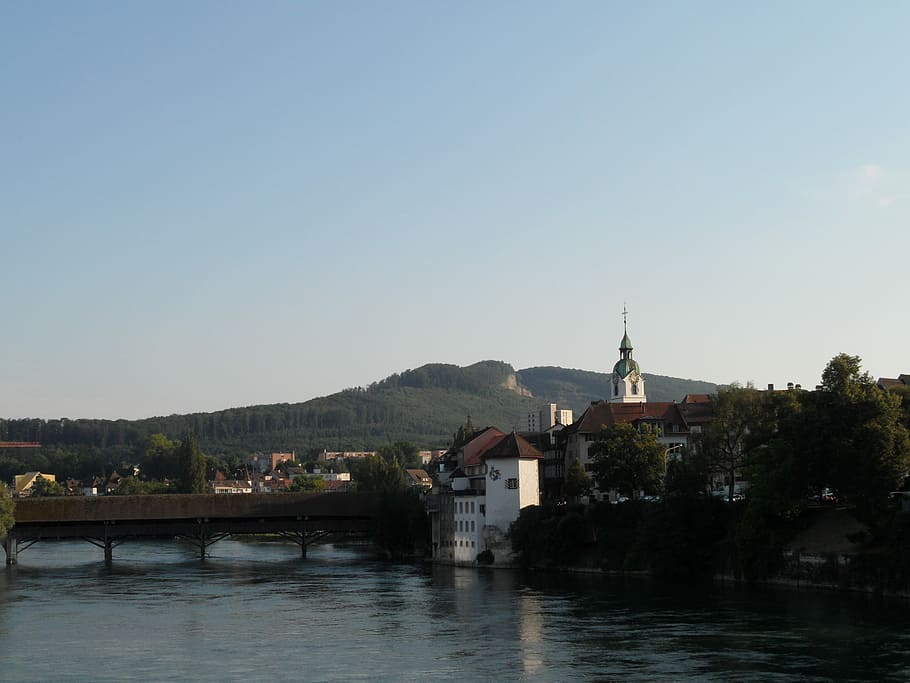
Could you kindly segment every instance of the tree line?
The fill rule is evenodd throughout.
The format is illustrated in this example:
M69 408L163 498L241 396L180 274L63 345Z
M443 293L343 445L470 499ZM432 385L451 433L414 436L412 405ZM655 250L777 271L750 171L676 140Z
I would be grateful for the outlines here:
M576 464L567 471L564 492L570 503L596 485L603 491L614 489L634 499L640 491L660 497L659 502L644 503L547 506L523 511L513 531L515 547L529 563L575 562L585 552L592 553L596 563L613 568L647 568L668 574L705 575L724 570L757 579L771 574L780 567L783 547L799 529L808 508L827 498L849 508L870 529L868 543L887 550L892 561L903 564L897 574L910 584L910 532L910 515L897 510L890 493L906 487L910 460L910 390L883 391L861 367L860 358L840 353L823 370L821 387L815 391L758 391L750 387L730 387L713 397L714 419L692 436L690 449L671 459L655 433L620 424L603 430L589 451L594 459L591 476ZM726 484L722 498L712 495L711 479L720 472ZM734 482L743 478L749 483L744 501L735 502Z

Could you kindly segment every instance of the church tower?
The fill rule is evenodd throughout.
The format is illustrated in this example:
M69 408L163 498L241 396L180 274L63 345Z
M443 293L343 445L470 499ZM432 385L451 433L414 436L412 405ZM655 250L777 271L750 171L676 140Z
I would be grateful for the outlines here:
M619 346L620 358L614 366L612 374L612 394L608 402L619 403L647 403L644 386L644 381L638 364L632 357L632 344L627 332L627 312L624 306L623 314L624 322L624 335Z

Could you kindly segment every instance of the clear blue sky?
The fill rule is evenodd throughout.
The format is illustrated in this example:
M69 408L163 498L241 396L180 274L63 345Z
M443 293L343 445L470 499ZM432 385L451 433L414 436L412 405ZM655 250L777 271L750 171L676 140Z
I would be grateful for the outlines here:
M715 381L815 385L826 362L839 351L859 355L874 377L909 372L910 210L910 4L903 2L570 2L2 2L0 18L0 417L137 417L306 400L429 362L467 364L484 359L609 371L617 358L624 301L629 307L629 332L644 372Z

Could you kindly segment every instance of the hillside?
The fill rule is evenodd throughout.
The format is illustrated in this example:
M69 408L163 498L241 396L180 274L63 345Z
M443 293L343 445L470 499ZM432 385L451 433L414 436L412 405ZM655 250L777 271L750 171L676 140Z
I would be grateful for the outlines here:
M517 374L522 385L531 391L534 396L542 397L574 410L576 417L593 401L598 401L610 396L612 386L610 374L582 370L545 366L520 370ZM688 393L715 393L718 385L708 382L676 378L645 373L644 377L646 394L649 401L679 401Z
M300 403L251 406L220 411L134 420L0 420L0 440L40 441L46 448L25 452L0 452L0 478L30 470L52 471L61 476L74 476L81 467L64 463L92 463L96 469L134 460L150 434L161 433L178 440L192 430L205 452L236 460L253 451L293 451L305 455L318 450L372 450L390 441L407 440L427 449L447 447L459 425L470 415L475 426L495 425L507 430L521 427L527 412L551 401L572 408L578 415L591 402L609 395L609 376L601 373L550 367L531 368L517 372L505 362L484 361L465 367L437 363L395 374L368 387L351 389ZM647 374L647 396L653 400L680 400L686 393L714 392L715 385Z

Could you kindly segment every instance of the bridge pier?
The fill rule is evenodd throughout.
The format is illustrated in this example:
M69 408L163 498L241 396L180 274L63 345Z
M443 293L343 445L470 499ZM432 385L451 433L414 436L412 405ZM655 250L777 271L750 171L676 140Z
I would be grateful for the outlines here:
M4 547L6 558L6 565L8 566L17 564L18 548L18 542L12 534L8 534L4 541Z

